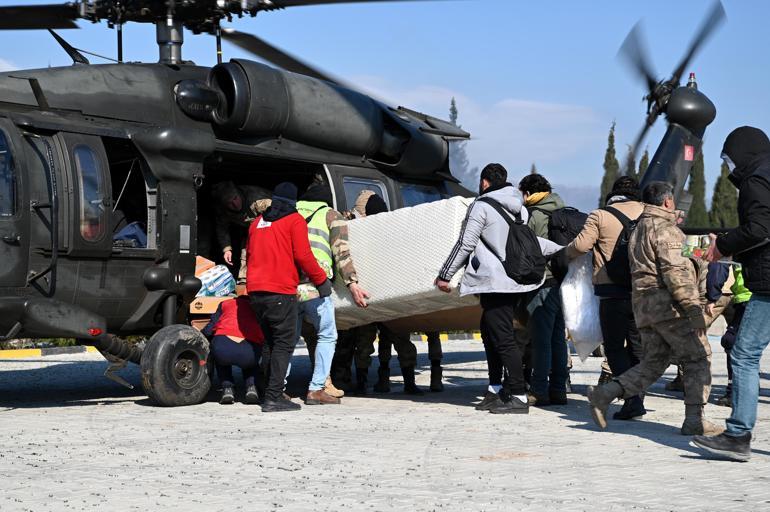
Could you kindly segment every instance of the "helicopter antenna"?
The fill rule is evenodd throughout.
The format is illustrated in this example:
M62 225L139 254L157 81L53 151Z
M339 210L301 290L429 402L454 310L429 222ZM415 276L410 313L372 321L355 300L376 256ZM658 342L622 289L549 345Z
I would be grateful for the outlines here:
M72 46L65 40L55 32L51 29L48 29L49 32L72 59L74 64L81 64L86 65L90 64L89 60L84 56L78 50Z

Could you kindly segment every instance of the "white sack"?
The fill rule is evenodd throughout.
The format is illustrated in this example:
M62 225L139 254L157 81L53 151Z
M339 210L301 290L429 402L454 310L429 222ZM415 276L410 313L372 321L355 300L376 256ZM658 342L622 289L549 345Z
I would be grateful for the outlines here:
M593 267L592 262L593 258L590 252L570 262L568 273L561 285L560 289L565 326L581 360L584 361L603 341L599 317L599 299L594 293L592 281Z
M346 287L337 279L335 283L334 298L337 328L344 329L366 324L460 308L479 303L474 296L460 298L457 287L464 272L458 272L451 281L452 291L449 295L436 289L434 281L458 238L471 198L454 197L450 199L409 207L348 222L350 251L358 276L360 285L371 294L368 307L362 310L354 304Z

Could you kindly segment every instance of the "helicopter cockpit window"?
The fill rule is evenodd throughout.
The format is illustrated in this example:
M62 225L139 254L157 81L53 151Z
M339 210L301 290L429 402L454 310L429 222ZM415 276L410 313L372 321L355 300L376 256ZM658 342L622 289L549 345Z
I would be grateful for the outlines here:
M16 178L14 166L9 144L5 134L0 130L0 216L13 216L16 212Z
M103 239L106 230L104 213L105 207L103 194L102 173L99 160L93 150L89 147L81 144L74 147L74 154L78 176L80 181L80 232L84 240L93 242Z
M401 193L404 207L408 207L441 200L443 197L437 186L409 183L401 183Z

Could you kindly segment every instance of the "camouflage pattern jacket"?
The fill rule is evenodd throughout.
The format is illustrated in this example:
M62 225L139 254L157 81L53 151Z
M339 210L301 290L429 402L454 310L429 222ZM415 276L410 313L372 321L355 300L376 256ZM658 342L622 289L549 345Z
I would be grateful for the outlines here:
M336 270L335 274L341 278L345 285L348 286L353 283L357 283L358 279L350 252L348 241L348 227L345 217L339 212L329 208L326 217L326 222L329 227L330 233L330 243ZM306 276L302 276L302 280L297 291L299 301L302 302L320 297L317 290Z
M675 319L684 318L688 319L694 329L701 329L706 327L696 272L692 262L682 255L682 251L685 235L676 225L676 213L661 207L645 204L645 209L629 241L629 254L632 276L632 300L635 319L639 328Z

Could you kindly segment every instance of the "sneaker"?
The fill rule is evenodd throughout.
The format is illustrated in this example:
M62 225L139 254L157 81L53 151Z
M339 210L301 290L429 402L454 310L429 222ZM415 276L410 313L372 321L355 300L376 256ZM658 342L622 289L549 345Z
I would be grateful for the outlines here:
M225 386L222 391L222 395L219 403L223 405L229 405L233 404L235 400L233 386Z
M501 399L499 403L494 404L489 410L490 413L495 414L528 414L529 410L529 405L526 403L515 397L510 397L509 401L504 401Z
M325 392L322 388L321 390L309 391L306 397L305 404L308 405L336 404L340 404L341 402L339 398L333 397Z
M256 386L252 385L247 387L244 402L247 404L258 404L260 400L259 395L257 391Z
M275 401L271 400L265 400L262 405L262 412L275 412L294 411L302 409L300 405L282 397L281 399Z
M621 409L613 414L613 419L618 420L624 420L626 421L641 417L647 413L642 400L637 396L625 400Z
M498 394L491 391L487 390L481 402L476 405L474 409L481 411L486 411L490 409L494 405L498 402L502 402Z
M743 462L749 461L751 455L750 445L751 437L751 433L747 433L742 436L731 436L723 433L716 436L694 436L690 444L695 447L699 448L720 459Z

